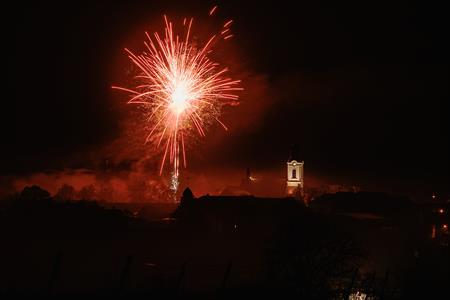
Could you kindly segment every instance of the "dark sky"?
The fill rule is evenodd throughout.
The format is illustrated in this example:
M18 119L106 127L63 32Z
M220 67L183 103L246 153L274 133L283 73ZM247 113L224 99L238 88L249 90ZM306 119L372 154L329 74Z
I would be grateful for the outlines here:
M288 157L291 144L297 143L310 171L315 174L383 182L421 183L428 188L447 189L449 180L449 76L448 17L444 8L426 1L417 2L395 1L301 1L295 5L278 1L266 4L224 0L219 6L219 17L227 16L235 20L233 46L238 72L246 72L243 79L242 106L226 112L225 119L241 125L232 126L229 135L222 134L220 142L214 141L192 158L192 168L210 167L212 160L215 167L255 168L266 169L275 168ZM10 17L3 28L8 32L3 38L7 53L2 60L8 66L7 93L3 99L2 116L2 175L18 175L50 169L84 167L83 157L120 137L120 121L124 114L109 86L126 77L117 76L127 68L122 48L142 45L144 30L158 31L162 14L205 18L207 10L216 3L205 1L192 5L185 1L97 1L74 1L70 4L62 3L32 4L20 3L6 12ZM254 124L248 125L241 119L248 119Z

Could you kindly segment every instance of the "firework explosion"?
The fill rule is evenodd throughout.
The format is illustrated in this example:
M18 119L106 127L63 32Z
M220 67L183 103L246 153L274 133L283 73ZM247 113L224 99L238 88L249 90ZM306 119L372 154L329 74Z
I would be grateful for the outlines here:
M139 104L145 109L145 126L150 129L144 142L153 144L158 148L163 146L163 153L159 172L161 176L164 166L168 161L173 168L170 188L176 193L179 184L178 180L181 155L184 167L186 167L186 159L185 144L196 136L204 137L207 129L213 122L217 122L227 131L226 127L219 119L222 107L227 104L236 105L238 98L235 91L242 90L239 86L240 80L234 80L225 76L227 69L209 59L213 44L222 39L227 40L233 36L230 32L231 20L226 22L220 32L212 37L201 47L191 41L193 19L183 21L184 34L180 36L176 34L172 23L164 16L165 29L163 38L156 31L152 38L147 32L146 51L138 55L125 48L130 59L139 71L134 88L113 87L130 93L131 97L128 103ZM208 15L213 15L217 7L214 7Z

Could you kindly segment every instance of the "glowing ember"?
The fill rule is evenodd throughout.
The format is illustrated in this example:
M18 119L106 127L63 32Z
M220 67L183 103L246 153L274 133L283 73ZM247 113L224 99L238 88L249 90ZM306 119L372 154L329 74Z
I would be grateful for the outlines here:
M173 169L171 189L176 191L178 183L180 152L182 153L184 166L186 167L185 142L194 136L195 130L198 136L205 136L205 132L208 126L215 121L227 129L219 119L222 106L228 104L236 105L238 98L235 92L243 89L238 86L240 81L225 77L228 68L219 68L218 64L210 60L208 56L212 49L212 43L220 39L227 39L231 37L229 30L232 21L228 21L224 26L227 30L223 30L219 35L214 35L201 47L190 41L193 18L188 23L185 18L183 22L184 32L184 38L175 34L173 25L164 15L165 27L164 38L155 31L153 38L146 32L148 40L144 43L148 51L137 55L125 48L133 64L138 67L140 73L136 78L136 84L135 88L112 87L131 93L131 99L127 102L138 104L144 107L149 128L149 132L145 141L154 143L158 147L163 144L164 150L160 170L161 175L168 155ZM211 16L217 8L215 6L210 13Z

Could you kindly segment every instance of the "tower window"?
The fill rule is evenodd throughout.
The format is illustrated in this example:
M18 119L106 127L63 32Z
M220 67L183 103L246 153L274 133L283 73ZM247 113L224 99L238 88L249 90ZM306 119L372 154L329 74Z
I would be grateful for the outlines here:
M297 178L296 173L296 169L293 169L292 172L292 178Z

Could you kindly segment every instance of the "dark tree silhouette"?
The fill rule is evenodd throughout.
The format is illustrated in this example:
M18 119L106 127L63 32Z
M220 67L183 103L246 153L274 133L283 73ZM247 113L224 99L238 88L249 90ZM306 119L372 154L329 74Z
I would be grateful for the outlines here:
M188 186L183 192L182 196L180 200L180 204L183 205L189 205L190 202L191 204L194 199L194 196L190 188Z
M92 185L85 186L76 194L78 194L78 198L82 200L92 200L97 199L96 189L94 185L90 184Z
M72 186L68 184L63 184L58 190L56 194L55 195L55 199L63 201L72 201L75 199L76 193L75 188Z
M28 186L23 189L20 195L20 199L23 200L45 200L50 198L50 193L36 185L34 185L30 187Z
M273 284L276 289L285 291L288 295L294 295L303 299L328 299L337 297L339 292L339 285L349 280L354 272L359 266L364 256L361 248L352 238L336 231L330 227L319 223L315 220L311 219L290 225L275 235L268 257L268 284Z

